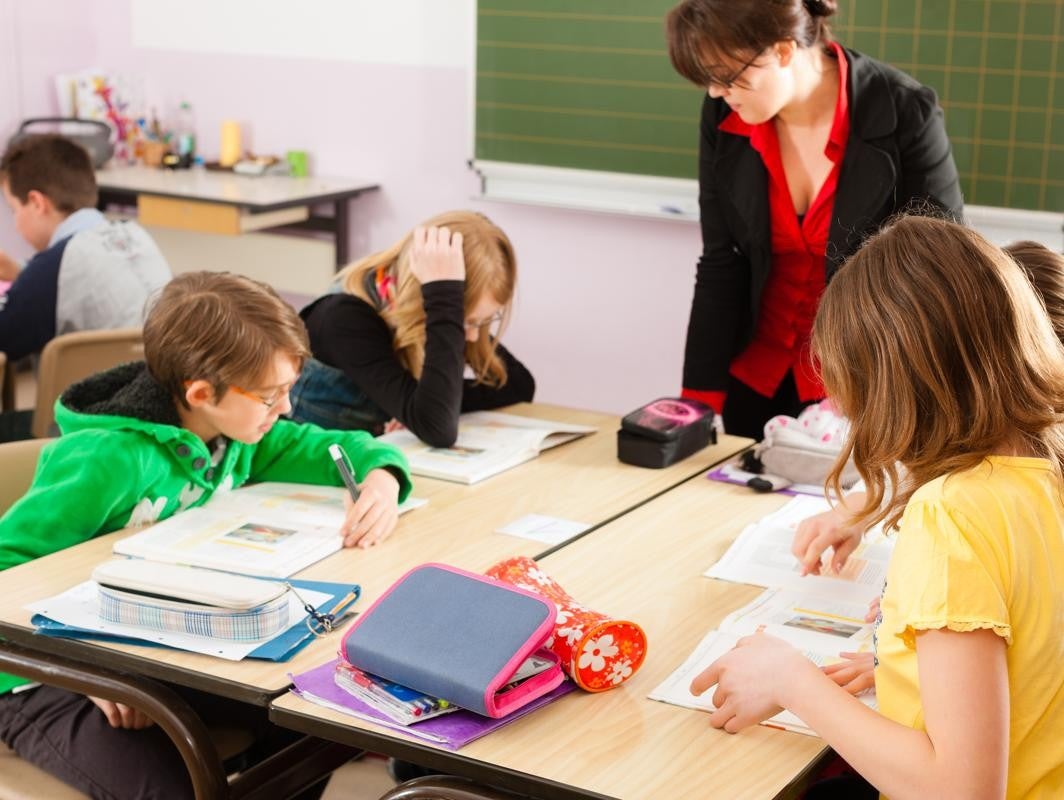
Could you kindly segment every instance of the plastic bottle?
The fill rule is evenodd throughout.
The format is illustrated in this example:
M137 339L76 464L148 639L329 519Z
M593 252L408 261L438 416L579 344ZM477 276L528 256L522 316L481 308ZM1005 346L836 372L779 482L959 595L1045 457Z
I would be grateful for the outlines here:
M175 150L177 155L191 163L196 149L195 123L191 104L185 101L179 105L175 130Z

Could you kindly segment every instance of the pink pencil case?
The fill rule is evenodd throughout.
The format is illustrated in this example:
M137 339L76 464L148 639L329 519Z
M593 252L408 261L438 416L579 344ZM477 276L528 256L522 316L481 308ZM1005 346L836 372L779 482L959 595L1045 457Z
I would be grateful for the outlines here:
M491 578L432 562L414 568L398 580L359 617L344 636L339 656L355 667L486 716L500 718L557 687L565 679L556 655L543 647L553 631L557 608L550 600ZM512 678L520 666L532 655L552 662L549 668L514 684Z

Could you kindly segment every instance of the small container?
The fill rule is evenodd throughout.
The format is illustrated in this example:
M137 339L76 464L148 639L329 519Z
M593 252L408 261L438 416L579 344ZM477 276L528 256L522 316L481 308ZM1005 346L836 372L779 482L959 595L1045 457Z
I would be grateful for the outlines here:
M618 436L618 459L624 463L651 468L664 468L689 456L716 441L716 433L713 427L714 412L712 408L698 401L685 398L660 398L639 408L623 417Z

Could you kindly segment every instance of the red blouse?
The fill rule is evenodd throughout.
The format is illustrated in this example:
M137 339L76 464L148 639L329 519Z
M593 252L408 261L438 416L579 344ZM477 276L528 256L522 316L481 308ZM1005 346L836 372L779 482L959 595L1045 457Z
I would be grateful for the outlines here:
M800 222L787 184L774 119L751 127L733 112L719 125L719 130L749 137L751 145L761 156L768 173L768 195L770 214L772 269L762 294L760 313L752 342L733 360L730 372L736 378L766 397L773 397L788 371L793 369L799 398L803 401L821 399L825 394L810 348L811 332L820 297L826 285L825 257L839 172L850 130L847 91L847 61L841 47L832 43L839 74L839 93L833 122L824 153L835 164Z

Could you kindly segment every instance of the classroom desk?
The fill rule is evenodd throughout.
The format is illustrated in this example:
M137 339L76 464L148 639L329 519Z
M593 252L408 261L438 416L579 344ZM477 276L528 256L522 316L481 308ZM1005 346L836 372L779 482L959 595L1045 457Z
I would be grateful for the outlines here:
M101 209L109 204L136 205L142 224L205 232L236 235L256 230L322 231L332 234L335 244L335 261L337 270L349 262L349 201L362 193L378 189L379 185L371 181L330 177L250 176L200 169L178 170L133 166L101 169L96 174ZM311 206L331 203L334 214L330 217L311 214Z
M710 580L701 575L724 551L745 525L780 507L789 498L752 494L748 489L695 478L539 561L541 566L578 600L592 608L639 622L648 633L648 657L641 671L620 688L600 694L574 693L453 753L312 704L288 693L271 705L271 717L277 724L322 738L382 752L480 782L543 798L758 798L795 796L803 776L827 750L821 739L758 726L733 736L710 728L706 714L645 699L648 695L728 613L753 599L762 589Z
M440 561L480 572L503 558L518 555L534 556L546 550L542 543L494 533L495 528L528 513L543 513L600 526L749 446L748 439L725 436L716 444L665 470L646 470L618 463L614 452L619 417L540 404L523 404L508 408L507 412L597 426L599 432L547 451L534 460L471 487L415 477L415 496L430 499L428 505L403 517L391 540L369 550L349 549L333 555L299 573L300 578L357 582L364 588L360 606L364 608L405 571L427 561ZM288 672L302 672L331 658L339 642L339 633L316 641L289 662L279 663L250 660L228 662L202 655L152 647L106 644L34 635L24 604L54 595L87 579L95 565L109 558L114 542L128 532L116 532L3 572L4 592L0 599L0 636L25 647L159 679L262 706L289 686Z

